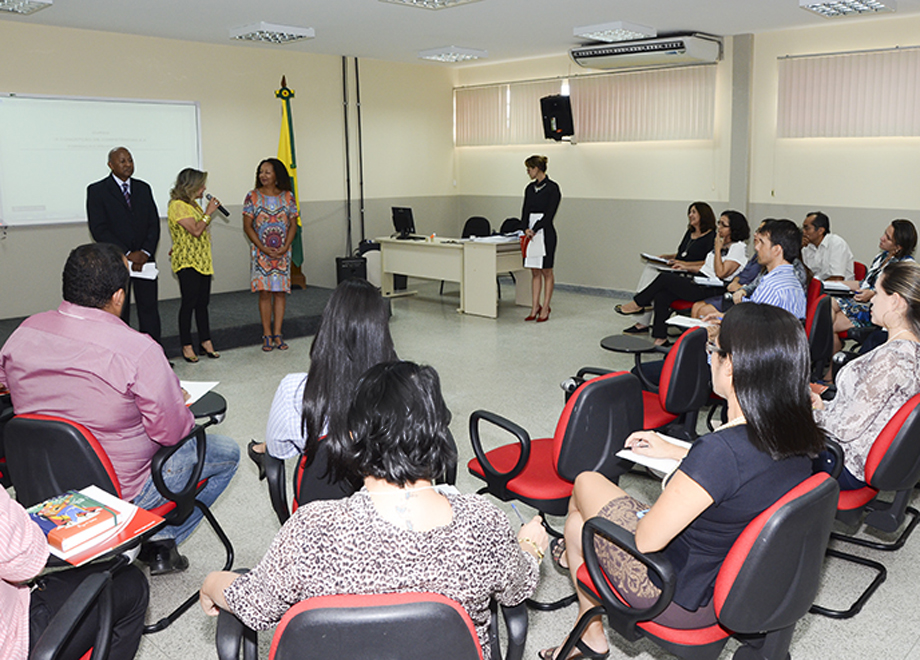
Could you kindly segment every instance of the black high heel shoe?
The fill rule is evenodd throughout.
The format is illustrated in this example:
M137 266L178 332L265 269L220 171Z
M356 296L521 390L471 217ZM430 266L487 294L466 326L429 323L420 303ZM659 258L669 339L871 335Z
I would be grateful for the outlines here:
M264 480L266 476L263 462L264 452L258 452L253 448L258 444L253 438L249 443L247 447L247 452L250 459L257 465L259 474L259 481Z
M199 345L199 349L198 353L206 356L211 359L216 359L220 358L220 353L216 351L209 351L205 349L202 345Z

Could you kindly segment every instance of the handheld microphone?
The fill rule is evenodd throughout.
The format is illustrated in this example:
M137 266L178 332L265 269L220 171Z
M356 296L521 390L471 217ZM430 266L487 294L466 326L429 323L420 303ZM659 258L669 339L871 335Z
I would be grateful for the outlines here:
M220 203L217 208L219 212L223 214L225 217L229 217L229 213L227 209ZM206 193L206 197L209 201L213 199L213 197L210 193Z

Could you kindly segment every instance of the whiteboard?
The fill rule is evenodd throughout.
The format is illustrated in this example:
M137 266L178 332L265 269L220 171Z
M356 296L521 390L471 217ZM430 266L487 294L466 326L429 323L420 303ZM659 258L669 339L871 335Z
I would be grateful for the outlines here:
M135 176L151 185L160 216L165 217L171 188L179 171L187 167L201 168L199 107L197 102L130 100L0 94L0 225L17 226L86 222L85 199L87 185L110 174L107 164L108 151L123 145L131 151L135 162Z

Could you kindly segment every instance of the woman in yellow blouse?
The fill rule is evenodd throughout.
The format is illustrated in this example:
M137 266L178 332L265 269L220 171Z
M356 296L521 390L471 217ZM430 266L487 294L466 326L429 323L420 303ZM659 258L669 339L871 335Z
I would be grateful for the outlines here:
M219 354L214 349L210 335L208 308L211 282L213 272L210 232L211 215L220 205L219 199L211 198L204 212L196 200L204 196L208 173L189 168L180 171L170 195L171 200L168 207L168 224L173 246L170 253L172 269L178 276L181 296L181 304L178 316L178 324L183 358L190 363L198 363L198 356L192 343L191 328L191 317L194 310L197 326L200 351L210 358L220 358Z

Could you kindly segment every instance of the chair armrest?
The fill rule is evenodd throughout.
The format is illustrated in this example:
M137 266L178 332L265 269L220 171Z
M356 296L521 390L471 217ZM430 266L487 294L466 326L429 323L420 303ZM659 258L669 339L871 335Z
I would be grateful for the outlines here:
M240 650L242 646L244 660L256 660L258 656L257 633L245 625L233 614L222 609L218 615L217 627L215 637L216 650L219 660L238 660L240 656Z
M834 468L830 474L834 479L838 479L844 467L845 463L844 452L840 444L834 440L829 438L825 438L825 448L827 452L831 454L835 462Z
M162 447L153 457L151 463L151 475L158 492L164 497L176 503L176 509L169 514L175 520L169 524L177 524L183 522L193 509L199 483L205 462L206 448L206 436L204 426L196 425L188 435L175 445L168 447ZM196 461L187 481L178 492L172 491L165 483L163 472L166 463L173 454L193 439L197 439L196 454Z
M522 602L516 606L510 607L501 607L502 613L505 623L507 635L507 643L508 647L505 656L505 660L522 660L528 631L528 616L526 602Z
M239 660L239 652L242 645L244 660L258 660L257 632L247 626L231 612L221 609L218 615L217 626L215 636L215 644L219 660ZM248 568L233 569L235 573L244 574L248 572Z
M608 374L613 372L614 370L597 367L593 367L588 366L580 368L576 374L576 378L579 378L583 380L585 375L600 376Z
M282 525L287 521L291 514L290 508L287 497L286 476L286 470L285 461L273 456L266 450L262 457L262 462L268 486L268 491L273 509Z
M639 379L642 390L657 394L659 391L659 383L655 383L650 380L649 379L642 368L642 361L641 357L642 353L636 353L634 357L635 363L635 368L633 371ZM660 349L662 347L657 347L656 350Z
M612 522L602 517L594 517L585 522L582 532L583 552L588 572L601 599L606 610L614 610L630 626L634 626L636 622L651 620L665 610L672 600L676 583L676 575L668 559L661 552L644 554L636 548L634 535ZM594 545L594 537L598 533L631 555L657 575L663 587L657 600L648 608L633 608L623 603L618 597L607 581L606 575L600 566Z
M193 404L189 408L196 419L208 418L207 422L202 423L203 427L219 424L224 420L227 408L226 398L214 391L209 391Z
M474 453L481 466L489 484L494 482L503 488L511 480L520 474L529 460L531 448L531 440L529 434L520 426L501 416L491 412L478 409L471 414L469 422L470 437ZM490 464L480 441L479 424L480 420L486 421L514 435L521 446L520 456L514 467L506 473L499 472Z
M50 621L29 655L29 660L52 660L58 656L76 628L89 610L98 602L98 626L91 659L107 657L112 636L113 622L113 606L111 590L112 573L107 570L89 574L71 594L60 609Z

